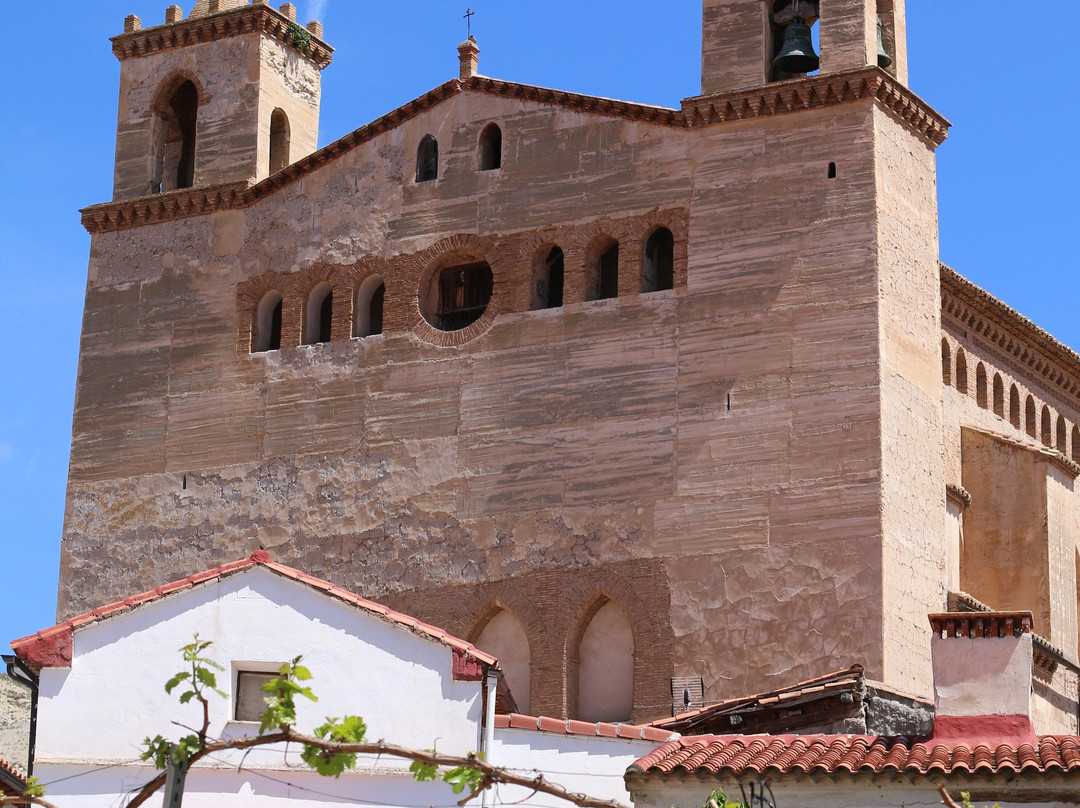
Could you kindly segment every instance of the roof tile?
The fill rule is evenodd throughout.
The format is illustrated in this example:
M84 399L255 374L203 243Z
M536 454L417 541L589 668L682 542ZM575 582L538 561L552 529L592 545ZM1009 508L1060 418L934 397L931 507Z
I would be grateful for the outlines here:
M895 776L956 775L982 777L1000 774L1016 774L1024 777L1070 775L1080 778L1080 736L1041 736L1036 746L1026 742L1016 744L1002 743L992 749L986 742L970 743L958 740L913 742L906 738L838 735L788 736L692 736L672 740L637 761L630 769L630 773L661 777L706 773L734 777L763 774L819 777L891 775Z

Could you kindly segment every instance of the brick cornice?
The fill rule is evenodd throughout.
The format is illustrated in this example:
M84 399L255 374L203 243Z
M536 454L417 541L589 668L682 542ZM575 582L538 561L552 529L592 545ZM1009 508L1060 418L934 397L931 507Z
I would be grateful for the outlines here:
M878 67L858 70L782 82L749 91L739 91L685 100L683 111L547 89L479 76L451 80L346 135L253 186L243 182L199 188L96 205L82 210L82 223L92 235L231 208L246 207L431 108L451 96L468 91L562 107L571 110L678 128L691 128L744 119L875 98L906 121L934 146L946 138L949 123ZM214 19L264 7L251 6L203 19ZM138 36L139 32L116 39Z
M689 126L703 126L731 121L764 117L807 109L821 108L871 98L875 99L909 126L933 147L939 146L947 137L950 123L906 87L880 68L868 67L852 70L793 79L766 85L685 99L681 105Z
M940 269L942 315L950 317L995 346L1006 356L1069 395L1080 396L1080 355L1012 308L942 263Z
M154 53L256 32L261 32L291 46L290 20L278 11L267 5L250 5L227 11L174 23L161 25L115 36L111 39L113 53L121 61ZM312 34L308 51L295 50L322 70L331 63L333 48Z

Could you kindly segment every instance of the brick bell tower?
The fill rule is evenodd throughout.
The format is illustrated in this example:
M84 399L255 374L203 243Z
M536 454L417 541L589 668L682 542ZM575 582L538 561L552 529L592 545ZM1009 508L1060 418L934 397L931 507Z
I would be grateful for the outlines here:
M137 16L125 18L124 33L112 39L113 51L121 63L121 71L113 200L122 200L183 189L234 182L256 182L314 151L317 146L321 70L329 64L332 50L322 40L322 24L310 21L305 29L296 23L296 7L290 2L275 10L264 0L199 0L185 20L180 6L168 7L163 25L145 28Z

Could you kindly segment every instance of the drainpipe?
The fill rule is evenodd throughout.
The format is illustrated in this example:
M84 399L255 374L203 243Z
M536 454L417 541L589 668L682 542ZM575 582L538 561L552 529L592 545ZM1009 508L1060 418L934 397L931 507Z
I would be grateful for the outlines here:
M485 713L483 723L483 733L481 743L480 754L487 763L493 763L491 752L494 740L494 729L496 709L496 692L501 672L494 668L488 668L485 680ZM483 808L487 808L491 803L491 788L484 790L481 795Z
M38 679L33 672L24 662L14 655L5 654L1 656L6 666L8 675L13 679L29 688L31 693L30 721L27 764L26 769L27 777L32 776L35 756L39 686Z

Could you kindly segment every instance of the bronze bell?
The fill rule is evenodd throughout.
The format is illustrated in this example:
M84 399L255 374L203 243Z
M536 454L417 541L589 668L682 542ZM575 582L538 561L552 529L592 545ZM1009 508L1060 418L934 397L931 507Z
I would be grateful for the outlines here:
M773 66L777 69L787 73L796 74L808 73L819 69L819 58L814 49L811 38L811 29L801 17L796 16L788 26L785 32L784 44L780 52L773 61Z
M882 68L888 68L892 63L892 58L885 49L884 40L884 28L880 20L877 24L877 65Z

